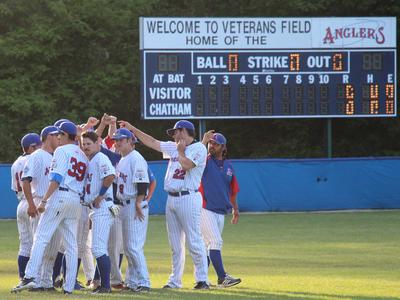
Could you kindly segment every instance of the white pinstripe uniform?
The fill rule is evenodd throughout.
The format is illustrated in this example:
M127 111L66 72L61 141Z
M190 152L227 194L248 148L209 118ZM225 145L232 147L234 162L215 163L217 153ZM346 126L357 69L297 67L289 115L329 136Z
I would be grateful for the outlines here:
M85 155L77 145L71 144L67 144L56 149L52 162L50 174L55 173L63 177L59 187L51 196L45 210L39 222L32 250L32 254L26 270L25 278L36 278L42 261L44 250L57 228L60 228L66 250L67 275L64 290L69 292L73 291L75 283L77 267L77 241L76 237L77 231L77 222L81 212L80 195L83 191L87 165L87 159Z
M182 168L178 160L178 155L177 144L173 142L160 142L161 151L170 158L164 182L164 188L168 193L173 192L189 192L189 194L176 196L168 195L166 207L166 218L169 241L172 251L172 272L167 283L170 287L177 288L182 287L182 278L184 269L185 257L185 239L187 240L190 253L192 257L195 268L195 282L208 281L207 274L208 272L206 250L201 236L200 225L200 215L202 204L202 199L201 194L196 190L199 188L202 176L206 163L207 150L203 144L199 142L192 143L185 148L185 156L195 164L195 167L185 172Z
M115 221L109 209L113 204L113 197L112 186L110 186L104 195L104 200L100 202L100 208L93 208L90 217L92 221L92 252L94 257L98 258L104 255L108 255L108 242L111 225ZM99 194L101 189L104 178L110 175L115 175L115 170L107 156L100 152L98 152L89 162L87 175L85 199L85 203L91 204Z
M90 224L90 220L89 217L90 211L89 207L85 206L81 207L81 213L78 220L77 238L78 254L78 259L82 259L82 258L85 254L86 247L87 241L89 237Z
M201 228L203 237L208 253L210 249L221 250L223 245L222 233L224 226L225 215L216 213L207 209L201 209Z
M49 185L49 175L51 163L53 155L42 149L38 149L30 155L29 159L26 161L22 178L24 179L30 177L32 178L31 185L32 194L35 205L38 206L43 199ZM61 238L61 232L57 229L46 247L41 268L40 282L38 279L37 284L41 287L48 288L53 287L52 276L54 263L58 252L60 248ZM35 234L41 215L34 218L31 218L33 234Z
M12 164L11 171L11 189L16 192L17 197L19 201L17 208L17 224L19 235L20 246L19 247L19 255L22 256L29 257L33 242L33 234L29 215L27 214L28 208L28 203L26 199L22 190L22 177L24 166L29 156L30 155L23 155L18 157L16 161Z
M123 247L122 226L121 213L114 218L114 221L110 229L109 242L108 247L108 251L110 258L111 267L110 280L111 285L115 284L119 284L123 282L122 275L121 271L119 267L120 254L124 252Z
M142 203L142 211L145 218L142 222L136 216L136 211L135 204L137 192L136 183L149 183L149 179L147 171L148 167L147 163L140 153L134 150L121 159L116 168L117 174L117 198L124 203L120 213L122 222L122 232L124 244L124 251L128 261L129 274L129 278L126 278L127 287L134 288L138 286L150 287L150 281L146 262L143 250L147 232L148 220L148 204L145 199Z
M86 280L89 281L93 280L94 275L95 273L95 269L92 252L91 250L92 240L92 231L90 228L87 238L86 243L84 246L84 250L82 258L81 256L82 261L82 265L83 271L85 275Z

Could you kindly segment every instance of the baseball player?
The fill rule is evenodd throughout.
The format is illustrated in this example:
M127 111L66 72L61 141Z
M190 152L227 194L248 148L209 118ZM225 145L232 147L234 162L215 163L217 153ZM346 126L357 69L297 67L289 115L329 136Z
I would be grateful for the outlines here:
M57 228L61 230L66 250L67 271L66 281L63 288L65 294L71 294L74 288L77 266L77 242L76 238L77 224L81 209L80 198L83 192L87 166L87 160L85 155L75 143L77 129L75 124L68 122L63 122L58 129L60 145L55 151L50 171L50 184L46 193L41 203L38 208L38 211L43 213L36 232L35 239L31 253L31 257L26 268L25 276L19 284L14 289L15 292L26 289L38 287L34 279L38 277L39 271L43 256L44 250Z
M137 140L133 133L124 128L119 128L112 137L115 142L115 149L123 156L116 167L117 179L117 197L123 205L121 209L122 232L124 245L124 251L128 261L129 276L126 280L126 285L131 291L138 292L146 292L150 290L150 281L146 262L143 250L146 237L148 221L148 203L145 199L145 197L149 182L148 173L147 171L148 167L146 160L135 150L135 143Z
M64 257L64 253L65 251L63 242L61 241L60 249L58 255L57 255L53 270L53 283L55 287L59 287L61 288L63 283L63 279L61 277L61 270L64 263L65 266ZM73 122L67 119L59 119L52 125L58 128L63 122Z
M203 175L200 189L203 199L203 203L201 213L201 229L204 241L208 251L209 259L211 261L218 276L218 286L223 287L228 287L236 285L241 282L241 278L234 278L225 272L222 260L221 251L223 242L222 237L222 233L224 225L224 215L231 209L233 215L232 224L237 224L239 216L239 212L236 198L239 188L232 164L226 158L227 149L226 144L226 138L220 133L214 133L214 130L210 130L204 135L202 143L208 146L208 152L207 163Z
M176 141L161 142L141 131L125 121L120 121L120 126L123 126L132 131L140 140L144 144L149 147L162 153L170 158L164 182L164 188L168 194L166 209L166 217L169 242L172 250L172 272L167 283L164 288L182 288L182 277L184 269L185 251L185 241L187 241L189 248L195 267L195 276L196 284L194 289L209 289L207 274L207 258L204 243L201 236L200 223L200 216L202 201L201 195L198 191L201 179L206 163L207 150L203 144L196 141L194 137L195 133L194 125L190 122L185 120L179 120L172 129L167 130L167 134Z
M50 134L58 129L54 126L46 126L41 132L40 136L42 143L42 147L33 153L25 165L22 177L24 194L29 204L28 213L31 217L33 233L35 234L40 217L38 213L37 208L43 199L49 185L49 175L51 163L53 157L53 153L58 146L59 143L57 134ZM54 264L60 247L61 239L61 234L59 230L56 231L45 250L43 262L41 267L40 282L38 279L39 287L33 291L50 291L54 290L52 277Z
M11 189L16 193L19 203L17 207L17 223L20 243L18 257L18 264L19 276L21 280L24 276L26 267L30 257L30 253L33 241L33 235L30 218L27 212L29 205L23 193L22 184L22 180L21 182L24 167L28 157L32 153L41 145L41 143L39 135L35 133L27 133L21 140L21 146L23 150L23 155L19 156L16 161L12 164L11 171Z
M101 279L101 285L93 291L94 294L111 293L110 282L110 260L107 251L109 235L111 226L114 220L114 216L116 212L113 203L112 183L115 177L115 170L110 161L103 153L99 152L100 148L97 134L92 131L82 133L82 145L85 153L89 159L84 203L92 208L90 216L92 223L92 232L93 236L92 245L92 252L96 259Z
M154 175L149 166L148 165L148 170L147 170L149 178L149 185L145 200L149 203L151 199L155 189L156 185L156 180ZM138 275L139 277L138 271L137 273L135 269L133 275L132 273L132 278L134 278L134 282L138 282L139 280ZM129 268L126 268L126 271L125 278L130 278L131 276L129 273ZM119 264L119 270L121 267L122 259L123 257L123 253L121 253ZM124 289L125 285L124 287L123 281L121 285L121 282L120 285L115 285L118 287L122 289Z

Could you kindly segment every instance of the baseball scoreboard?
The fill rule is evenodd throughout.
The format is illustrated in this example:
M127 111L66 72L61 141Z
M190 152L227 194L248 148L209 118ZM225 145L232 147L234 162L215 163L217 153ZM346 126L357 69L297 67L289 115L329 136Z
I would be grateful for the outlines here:
M397 112L396 91L396 17L312 18L140 18L141 92L141 111L143 119L171 119L286 118L395 117Z

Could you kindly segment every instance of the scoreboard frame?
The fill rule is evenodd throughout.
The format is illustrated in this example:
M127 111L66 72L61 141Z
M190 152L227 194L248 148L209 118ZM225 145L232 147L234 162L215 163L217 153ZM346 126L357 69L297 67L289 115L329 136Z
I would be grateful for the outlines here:
M227 49L226 45L185 47L184 43L179 39L174 43L163 48L160 34L146 34L145 25L146 20L171 20L171 18L140 18L141 95L141 118L150 120L161 119L255 119L278 118L343 118L366 117L397 117L397 56L396 39L395 24L396 18L366 18L297 18L301 20L310 20L322 24L326 19L334 23L344 20L351 24L355 23L355 19L372 19L385 20L389 25L390 30L389 34L380 29L385 35L387 44L374 47L373 41L362 41L340 47L326 47L322 44L316 45L313 39L315 32L311 34L312 45L301 45L295 48L291 48L285 45L280 48L256 46L252 48L234 47ZM328 91L334 90L333 95L328 93L328 114L322 114L322 103L321 98L312 100L309 107L307 96L303 95L297 104L293 96L289 97L288 104L283 102L282 98L273 98L273 104L272 113L266 110L262 113L259 107L256 114L251 108L265 106L267 101L259 99L257 106L252 103L250 92L246 90L245 101L239 105L238 95L239 91L235 90L232 95L230 89L228 94L236 99L229 100L229 106L235 106L233 111L229 108L227 113L221 114L221 107L228 105L221 102L222 76L236 78L243 76L250 77L257 76L288 80L292 80L298 76L305 76L300 83L292 82L281 84L281 89L273 96L282 94L285 85L294 90L299 86L307 86L313 83L303 83L303 79L324 76L329 80L314 85L316 90L321 85L328 85ZM292 54L315 53L322 57L327 53L345 53L346 62L341 66L345 70L301 70L309 67L307 59L307 66L301 59L302 65L296 70L287 70L287 58L285 71L282 63L277 63L269 69L244 71L240 69L243 64L242 56L246 54L255 54L259 53L265 55L261 59L268 62L279 59L284 60L286 54ZM214 68L218 63L211 66L208 71L198 71L199 61L195 61L195 55L212 54L221 54L220 62L226 61L224 56L232 54L238 55L236 63L240 61L239 68L230 70ZM384 70L352 70L351 60L354 56L360 68L359 56L364 53L379 53L385 63L389 61L391 65L381 67ZM203 110L198 110L199 102L195 95L195 88L200 85L204 87L216 86L217 93L215 103L208 98L203 98ZM171 55L174 60L172 71L160 71L153 55ZM346 101L344 109L336 96L337 89L345 89ZM338 88L339 75L353 76L356 82L342 82L343 87ZM219 20L236 20L241 18L176 18L186 20ZM292 20L293 18L248 18L244 20L278 20L283 24L284 20ZM254 84L242 84L251 87L258 85L261 89L269 85L280 86L276 82L272 84L265 82ZM156 115L149 113L152 106L163 107L162 115ZM214 78L214 82L195 84L195 78ZM169 87L173 91L177 90L183 93L181 98L176 94L164 96ZM368 72L374 72L369 79L369 74L362 80L356 76ZM166 84L164 75L177 78ZM281 57L274 56L268 57L268 53L281 53ZM284 104L289 106L287 114L282 113ZM307 108L313 106L313 113L305 113ZM167 38L174 37L178 33L168 33ZM186 59L187 53L190 55L190 67ZM337 111L340 105L340 113L335 114L330 111ZM244 108L245 114L241 113L239 106ZM294 113L294 107L298 108L299 113ZM387 76L387 82L382 82L384 76ZM234 87L241 86L236 80ZM331 84L331 75L336 81ZM366 99L366 89L370 90ZM386 111L381 107L386 104ZM184 65L184 70L178 69ZM185 110L181 105L187 105ZM310 54L309 60L314 59ZM170 97L178 99L165 99ZM178 34L181 39L183 34Z

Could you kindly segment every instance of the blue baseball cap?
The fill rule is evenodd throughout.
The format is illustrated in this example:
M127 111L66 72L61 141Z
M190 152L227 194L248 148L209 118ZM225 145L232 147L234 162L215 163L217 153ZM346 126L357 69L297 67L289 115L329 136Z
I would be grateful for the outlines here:
M189 129L194 131L195 129L194 124L189 121L185 120L181 120L177 122L176 122L173 128L167 130L167 135L172 136L173 136L175 130L178 129Z
M31 146L38 146L42 144L40 137L37 133L27 133L21 140L21 145L23 149L28 148Z
M41 132L40 136L42 140L46 138L49 134L57 134L58 132L58 128L55 126L48 126L44 128L43 128ZM54 133L55 132L57 133Z
M215 142L216 143L220 145L226 145L227 141L225 137L220 133L214 133L211 139L210 140Z
M75 124L69 121L59 124L61 125L57 127L56 126L57 130L49 133L51 134L65 133L68 134L73 135L77 135L77 129Z
M63 122L67 122L74 123L67 119L60 119L58 120L54 123L54 126L59 127Z
M137 140L137 139L133 133L129 130L125 128L120 128L113 134L112 139L115 140L120 140L125 138L128 139L132 139L136 144Z

